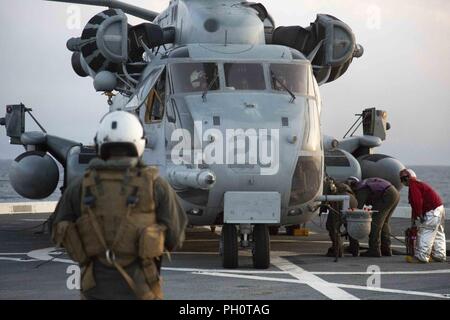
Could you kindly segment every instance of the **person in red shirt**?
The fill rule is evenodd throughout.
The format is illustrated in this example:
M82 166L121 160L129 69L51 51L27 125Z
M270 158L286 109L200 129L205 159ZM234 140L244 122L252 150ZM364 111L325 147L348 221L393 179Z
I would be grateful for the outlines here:
M415 250L415 259L424 263L428 263L430 258L438 262L446 262L446 239L444 230L445 216L445 212L442 200L438 193L428 184L417 179L417 176L413 170L409 169L405 169L400 172L400 179L403 185L409 187L409 200L412 210L412 219L414 224L418 219L418 232Z

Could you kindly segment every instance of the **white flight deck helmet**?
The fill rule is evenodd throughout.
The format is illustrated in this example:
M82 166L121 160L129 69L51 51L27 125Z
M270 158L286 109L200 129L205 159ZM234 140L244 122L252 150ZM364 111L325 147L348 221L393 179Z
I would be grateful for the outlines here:
M408 181L411 179L417 179L417 175L413 170L409 169L404 169L399 173L401 183L406 186L410 185L409 184Z
M351 176L347 178L347 182L354 183L359 183L360 181L360 179L354 176Z
M138 117L126 111L114 111L105 115L100 122L100 124L95 139L98 154L103 158L108 158L110 155L111 147L119 146L124 148L127 152L129 156L137 157L141 157L144 153L146 142L143 126Z
M400 178L404 177L408 178L412 178L417 179L417 174L411 169L405 169L400 172Z
M347 178L346 183L351 187L355 186L356 185L360 182L360 179L354 176L351 176Z

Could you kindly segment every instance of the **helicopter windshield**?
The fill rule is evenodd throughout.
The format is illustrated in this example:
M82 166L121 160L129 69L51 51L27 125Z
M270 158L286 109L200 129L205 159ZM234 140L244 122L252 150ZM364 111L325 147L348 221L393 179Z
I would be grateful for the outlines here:
M242 90L266 90L263 66L261 64L251 63L225 63L224 66L226 85L227 89Z
M270 67L271 75L272 89L278 91L287 91L286 88L290 91L296 94L303 95L307 95L308 79L308 70L307 65L297 64L272 64Z
M203 92L206 90L218 90L220 87L218 76L218 69L217 64L213 63L176 63L171 66L171 71L174 89L175 93L199 92Z

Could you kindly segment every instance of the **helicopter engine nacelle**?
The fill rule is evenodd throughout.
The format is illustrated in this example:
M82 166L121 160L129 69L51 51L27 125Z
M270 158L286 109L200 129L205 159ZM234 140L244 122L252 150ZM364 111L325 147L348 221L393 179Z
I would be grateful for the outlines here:
M143 61L143 55L146 47L150 49L166 44L174 42L175 36L175 29L172 27L162 28L158 25L151 23L144 23L134 26L128 24L127 16L120 9L109 9L98 14L91 18L85 27L80 38L72 38L68 40L67 47L70 51L74 52L72 56L72 67L76 74L82 77L91 76L93 79L98 73L106 71L112 74L122 73L124 64Z
M103 71L117 72L121 64L128 60L128 28L127 17L122 10L114 9L110 9L102 12L90 19L83 31L80 39L76 39L68 42L68 46L70 50L75 51L79 50L83 58L89 69L96 73Z
M71 58L71 62L73 70L77 75L81 77L85 77L89 76L92 71L92 75L94 75L93 71L91 70L84 60L80 52L74 52Z
M58 184L59 178L59 172L58 167L54 159L44 152L34 151L29 151L18 156L12 163L9 173L10 182L15 191L22 196L29 199L44 199L51 195L55 190Z
M273 33L272 44L283 45L296 49L304 54L311 62L314 68L314 74L319 84L331 82L337 79L346 72L354 57L360 58L363 54L363 49L361 45L356 44L354 33L348 25L333 16L327 15L319 14L315 22L308 28L303 28L299 26L278 27Z
M405 166L398 160L392 157L386 155L378 154L371 154L359 157L358 160L361 166L363 179L374 177L382 178L392 183L398 190L402 190L402 185L400 181L399 174L401 170L405 169Z

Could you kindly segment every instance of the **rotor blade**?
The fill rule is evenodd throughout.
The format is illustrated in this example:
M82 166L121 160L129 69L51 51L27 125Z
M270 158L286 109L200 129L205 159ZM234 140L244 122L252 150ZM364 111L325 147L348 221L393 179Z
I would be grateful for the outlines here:
M149 21L153 21L159 13L155 12L135 6L124 2L113 0L44 0L48 1L70 3L86 5L101 6L123 10L126 13L145 20Z

